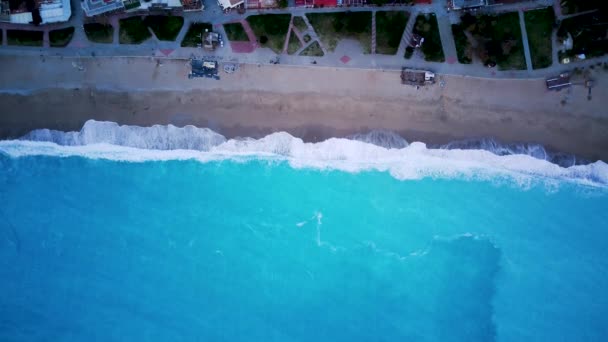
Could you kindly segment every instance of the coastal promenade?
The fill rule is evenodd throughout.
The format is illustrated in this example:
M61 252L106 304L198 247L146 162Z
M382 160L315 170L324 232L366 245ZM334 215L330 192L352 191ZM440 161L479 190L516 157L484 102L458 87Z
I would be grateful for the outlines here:
M608 61L608 56L562 65L557 60L555 32L553 34L553 62L550 67L536 70L532 68L528 41L523 20L523 12L532 9L553 6L560 19L559 1L547 0L537 0L502 6L491 6L483 10L486 13L519 12L526 62L526 70L508 70L502 71L495 68L488 68L479 63L462 64L457 61L455 45L450 25L458 20L458 13L447 11L447 0L437 0L429 5L337 8L320 8L316 9L295 7L286 9L260 10L247 10L245 14L240 15L235 12L224 13L214 0L205 1L205 10L201 12L183 12L184 24L176 40L172 42L160 41L154 37L138 45L118 44L118 19L129 16L125 13L109 17L109 21L114 27L114 41L110 44L99 44L88 41L83 29L84 15L78 0L73 0L73 15L69 22L36 28L27 26L26 29L43 30L46 43L49 30L71 26L75 27L75 34L69 45L64 48L51 48L46 44L42 47L8 46L6 37L0 49L0 55L9 56L52 56L76 59L114 57L151 57L159 59L188 59L193 56L213 58L219 61L228 61L243 64L269 64L279 56L281 64L297 66L315 66L388 70L398 70L404 67L431 70L439 74L495 78L543 78L571 70L575 67L585 67ZM282 54L278 55L268 48L255 48L249 53L234 52L229 44L210 53L199 48L181 48L180 43L192 22L208 22L213 24L215 30L225 35L222 23L243 22L248 16L260 14L277 13L288 13L297 16L314 13L347 11L408 11L412 21L420 13L436 13L446 62L441 63L425 61L422 57L415 54L409 61L403 58L404 45L403 41L396 55L364 54L360 45L355 41L346 39L341 41L332 53L322 47L325 53L324 57L311 57ZM24 29L23 25L5 24L0 24L5 36L7 29ZM309 27L310 34L316 42L317 36L313 28ZM406 31L411 29L413 25L408 25ZM375 52L375 45L370 49Z

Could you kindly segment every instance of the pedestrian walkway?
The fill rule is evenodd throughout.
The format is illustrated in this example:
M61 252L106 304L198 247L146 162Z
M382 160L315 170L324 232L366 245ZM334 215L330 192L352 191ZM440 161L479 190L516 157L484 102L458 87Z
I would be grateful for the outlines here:
M376 54L376 11L372 11L372 21L371 48L371 54Z
M446 13L446 15L437 15L438 26L443 50L447 64L452 64L457 63L457 53L452 31L450 22L449 18Z
M533 68L529 46L527 31L525 25L525 21L524 14L522 10L518 11L522 37L522 41L527 69L530 73L533 69Z
M411 12L411 13L402 36L401 41L399 45L397 55L403 57L406 49L410 44L412 37L414 27L418 13L416 12Z

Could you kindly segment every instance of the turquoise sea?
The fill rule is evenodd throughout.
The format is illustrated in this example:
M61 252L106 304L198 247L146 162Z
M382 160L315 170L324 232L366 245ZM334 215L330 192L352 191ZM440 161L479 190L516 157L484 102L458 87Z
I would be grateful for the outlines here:
M604 341L608 340L608 198L607 165L601 162L564 168L525 155L497 156L485 151L434 151L416 143L396 150L340 139L311 145L280 134L257 140L226 141L206 131L182 141L198 141L197 152L180 145L167 146L178 133L162 131L142 139L146 132L108 134L43 132L27 137L33 141L2 141L0 149L0 341ZM156 143L180 150L158 151Z

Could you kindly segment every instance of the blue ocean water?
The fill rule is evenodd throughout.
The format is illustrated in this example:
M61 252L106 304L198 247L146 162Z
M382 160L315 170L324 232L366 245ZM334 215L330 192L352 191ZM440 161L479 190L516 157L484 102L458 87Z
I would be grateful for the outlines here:
M287 162L274 160L208 161L181 160L130 162L80 157L30 156L16 157L0 154L0 341L605 341L608 337L608 233L608 191L570 182L548 185L540 182L525 186L506 179L430 178L401 181L382 171L349 172L291 167Z

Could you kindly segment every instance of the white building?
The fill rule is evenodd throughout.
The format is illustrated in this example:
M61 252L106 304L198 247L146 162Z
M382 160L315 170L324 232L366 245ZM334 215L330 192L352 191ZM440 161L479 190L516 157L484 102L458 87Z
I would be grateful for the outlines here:
M218 0L218 3L221 8L226 9L230 9L235 8L240 5L244 3L244 0Z
M39 24L55 23L68 21L71 16L70 0L45 0L41 1L36 1L37 11L39 12L41 21ZM16 24L27 24L34 23L34 16L32 12L24 10L25 5L23 5L18 8L8 9L6 15L0 16L0 20ZM6 2L2 2L2 8L3 12L7 11L8 6L4 6Z

